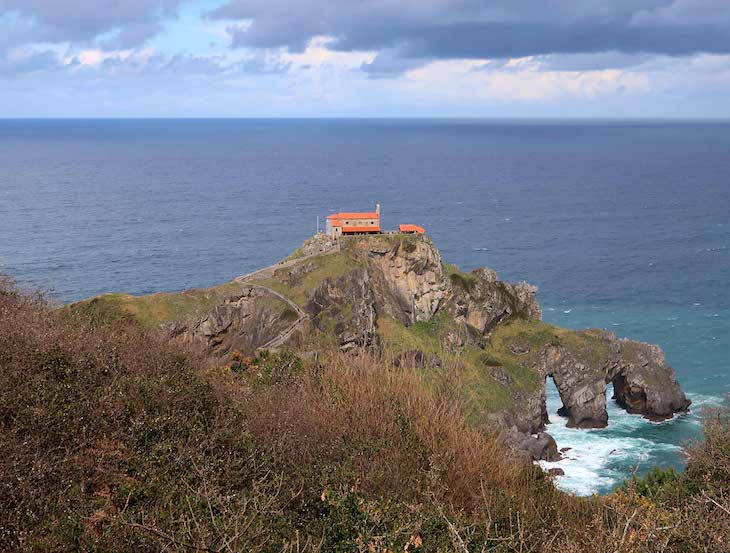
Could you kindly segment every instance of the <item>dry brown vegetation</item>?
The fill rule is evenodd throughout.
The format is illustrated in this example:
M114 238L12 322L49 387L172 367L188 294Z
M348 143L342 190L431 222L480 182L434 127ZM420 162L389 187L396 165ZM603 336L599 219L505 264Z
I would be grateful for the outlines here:
M445 370L425 387L421 375L369 356L332 356L309 364L288 353L238 359L229 367L205 369L195 359L158 342L128 318L111 311L56 312L40 298L20 293L6 282L0 288L0 551L450 551L581 552L730 551L730 425L726 414L717 413L708 419L705 442L688 450L689 466L684 474L656 471L607 497L580 499L559 492L539 469L513 459L496 437L468 424L454 375Z

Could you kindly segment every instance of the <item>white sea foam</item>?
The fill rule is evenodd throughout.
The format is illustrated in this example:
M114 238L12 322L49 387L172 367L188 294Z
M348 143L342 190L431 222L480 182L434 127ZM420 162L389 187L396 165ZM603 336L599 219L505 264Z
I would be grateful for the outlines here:
M699 394L688 394L689 399L693 402L690 407L691 412L697 414L701 414L701 411L706 408L714 408L722 406L725 402L721 397ZM725 376L723 375L714 375L717 376Z
M555 478L556 487L583 496L607 490L629 477L629 468L642 468L653 455L673 456L679 453L681 445L651 440L656 432L675 431L667 429L663 431L658 428L682 423L675 418L659 423L653 423L638 415L628 414L609 399L607 407L610 425L605 429L595 429L587 430L566 428L567 419L557 416L556 411L562 404L552 381L548 379L547 407L551 422L546 429L555 439L559 448L570 448L559 462L538 462L543 469L561 468L565 474ZM717 405L719 401L718 397L695 395L691 397L694 406ZM690 420L694 425L696 417L689 415ZM613 394L610 388L608 398Z

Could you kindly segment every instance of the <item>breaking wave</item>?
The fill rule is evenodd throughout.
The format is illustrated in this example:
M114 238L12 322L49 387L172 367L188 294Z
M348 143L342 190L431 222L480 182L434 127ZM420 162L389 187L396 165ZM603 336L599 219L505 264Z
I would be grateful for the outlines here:
M566 428L567 419L557 415L557 410L562 404L552 379L548 379L547 396L547 405L550 422L546 429L555 439L559 449L563 450L563 459L556 462L538 462L544 469L559 468L564 471L564 475L554 477L556 486L565 491L582 496L607 493L620 484L633 472L640 474L654 466L682 468L683 462L681 454L682 446L697 436L697 425L702 424L699 415L702 408L721 404L721 398L704 395L688 395L693 402L692 412L660 423L653 423L638 415L628 414L610 399L614 391L609 384L607 409L609 417L608 428L587 430Z

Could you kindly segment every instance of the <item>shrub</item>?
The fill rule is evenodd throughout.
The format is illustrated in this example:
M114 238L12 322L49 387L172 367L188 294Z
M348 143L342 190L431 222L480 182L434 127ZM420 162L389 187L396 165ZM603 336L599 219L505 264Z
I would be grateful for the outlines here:
M345 551L644 552L728 551L730 532L730 424L724 411L708 416L705 441L688 449L688 468L683 474L657 470L630 482L622 490L603 498L576 498L559 492L540 469L513 458L496 434L470 424L459 384L448 370L431 371L427 378L416 371L400 369L366 354L323 354L320 364L307 363L291 352L262 352L253 360L233 356L237 371L210 369L125 320L50 309L38 296L23 294L6 282L0 289L0 551Z
M672 468L665 469L665 468L654 467L642 476L634 476L622 486L625 489L633 488L638 495L653 500L661 500L677 492L681 483L681 474Z

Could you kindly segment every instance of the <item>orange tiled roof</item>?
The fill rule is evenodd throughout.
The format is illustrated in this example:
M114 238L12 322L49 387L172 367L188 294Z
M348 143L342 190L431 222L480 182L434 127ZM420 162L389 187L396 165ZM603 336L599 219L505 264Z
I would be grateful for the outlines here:
M341 212L343 213L338 213L327 216L327 219L379 219L380 215L375 212Z
M380 226L347 226L342 228L342 233L374 233L380 231Z
M417 225L409 224L400 224L399 227L400 232L415 232L420 234L424 234L425 233L425 229Z

